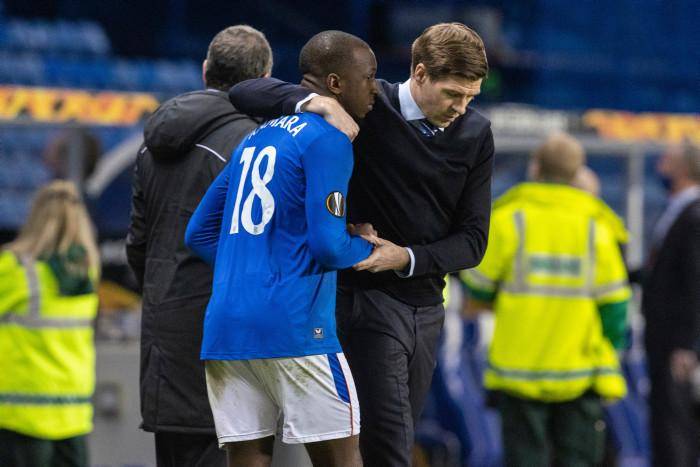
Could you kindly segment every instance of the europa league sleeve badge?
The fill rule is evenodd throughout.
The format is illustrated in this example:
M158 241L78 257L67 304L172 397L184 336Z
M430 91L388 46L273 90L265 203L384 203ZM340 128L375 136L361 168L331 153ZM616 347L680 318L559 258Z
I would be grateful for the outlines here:
M345 198L341 192L336 191L329 194L326 199L326 207L329 212L334 216L340 218L344 217L346 209L345 204Z

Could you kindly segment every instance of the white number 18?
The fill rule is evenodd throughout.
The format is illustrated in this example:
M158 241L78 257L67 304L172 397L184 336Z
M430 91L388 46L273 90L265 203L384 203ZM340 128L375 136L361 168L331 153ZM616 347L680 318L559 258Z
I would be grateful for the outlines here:
M251 177L252 189L245 200L240 215L240 222L245 230L252 235L258 235L264 232L265 225L271 220L275 209L275 199L266 185L273 179L276 156L276 148L268 145L259 152L253 163L253 169ZM255 152L256 147L248 147L243 150L240 162L243 166L238 187L231 223L230 234L235 234L239 232L239 209L245 183ZM256 197L260 199L262 210L262 218L259 224L254 224L252 220L252 212L253 202ZM265 172L261 177L260 166L264 157L268 159Z

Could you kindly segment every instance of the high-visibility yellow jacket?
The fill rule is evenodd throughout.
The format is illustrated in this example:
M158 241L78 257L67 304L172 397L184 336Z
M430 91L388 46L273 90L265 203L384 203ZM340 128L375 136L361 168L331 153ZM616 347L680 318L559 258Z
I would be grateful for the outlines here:
M524 183L513 188L494 203L488 248L482 262L477 268L464 272L462 277L476 300L492 301L496 317L494 335L489 352L489 362L484 381L487 388L506 392L519 397L551 402L572 400L591 389L607 399L622 398L627 390L612 341L620 341L624 336L626 312L630 291L619 245L628 238L621 220L600 200L582 191L563 185L539 183Z
M0 428L43 439L62 439L89 433L92 429L92 406L90 400L94 390L95 368L95 355L92 323L97 311L98 299L95 293L71 296L60 296L58 282L48 264L44 262L19 261L12 252L0 252Z

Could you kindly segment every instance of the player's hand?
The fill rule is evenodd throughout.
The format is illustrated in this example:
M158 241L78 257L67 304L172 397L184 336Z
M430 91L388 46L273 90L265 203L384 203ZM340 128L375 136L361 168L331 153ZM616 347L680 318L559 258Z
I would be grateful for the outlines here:
M375 236L363 236L366 240L375 245L373 252L369 257L353 266L354 270L361 271L366 270L373 273L391 270L403 270L410 263L410 258L406 249L395 244L387 240L379 238Z
M373 228L372 224L368 223L350 224L347 225L347 229L350 235L359 236L378 236L378 232Z
M324 117L327 122L345 134L352 142L359 132L359 126L355 121L344 109L336 99L325 96L315 96L302 106L301 110L318 114Z
M693 371L698 365L698 359L696 354L693 350L680 349L676 349L671 353L670 364L670 368L671 374L674 380L679 383L687 382L690 378L690 376Z

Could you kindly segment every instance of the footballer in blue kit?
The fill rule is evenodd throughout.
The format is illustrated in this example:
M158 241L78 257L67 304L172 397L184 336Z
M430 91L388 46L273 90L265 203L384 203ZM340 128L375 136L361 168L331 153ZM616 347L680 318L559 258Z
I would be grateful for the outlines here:
M335 332L336 270L350 267L370 256L373 244L347 231L345 198L353 166L353 149L348 137L314 113L298 113L265 122L242 141L227 165L208 190L192 216L186 232L186 245L214 268L213 290L205 318L201 358L205 360L208 390L220 445L227 448L230 466L269 461L273 436L281 436L285 443L305 443L315 465L361 465L357 443L359 411L353 380ZM355 36L338 31L325 31L314 36L303 48L299 59L304 84L317 93L335 97L350 115L360 119L371 109L377 89L374 79L377 63L369 46Z

